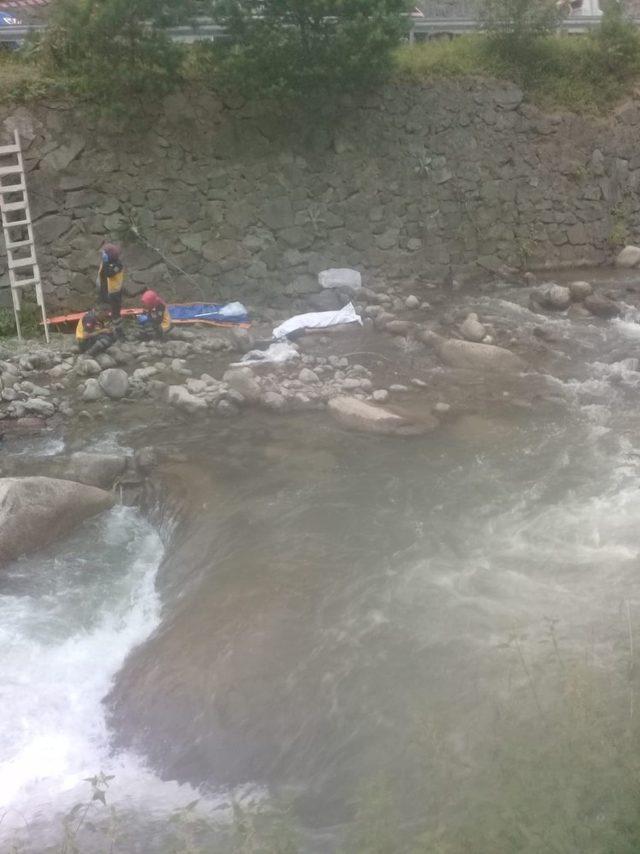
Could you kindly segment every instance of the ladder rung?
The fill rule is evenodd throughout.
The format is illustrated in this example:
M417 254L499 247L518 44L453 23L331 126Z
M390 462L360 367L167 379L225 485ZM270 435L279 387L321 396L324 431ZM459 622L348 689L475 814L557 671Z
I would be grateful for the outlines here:
M19 145L11 144L12 145L0 146L0 156L5 155L19 153L21 149Z
M40 285L40 279L19 279L12 282L10 287L14 290L17 290L19 288L29 288L33 285Z
M30 229L32 224L30 222L26 223L21 221L17 221L13 222L9 221L4 221L7 219L3 217L3 224L5 229L9 230L13 228L19 228L23 229L26 225ZM2 213L0 209L0 214Z
M29 239L18 241L13 241L15 242L5 240L5 246L7 250L12 250L27 246L33 244L33 242L29 237Z
M6 185L0 184L0 194L8 194L13 193L22 192L26 191L26 185L23 180L20 183L12 185Z
M3 215L2 221L3 220L3 228L9 228L21 226L27 226L31 225L31 221L29 218L22 220L18 220L10 222L6 220Z
M17 259L9 258L8 265L9 269L16 269L25 267L30 266L35 266L37 262L35 257L33 255L27 258Z
M27 201L23 200L24 201L5 204L1 204L0 207L4 213L16 211L27 210L28 205Z
M0 166L0 178L6 175L19 174L23 172L23 170L19 163L14 165L6 166Z

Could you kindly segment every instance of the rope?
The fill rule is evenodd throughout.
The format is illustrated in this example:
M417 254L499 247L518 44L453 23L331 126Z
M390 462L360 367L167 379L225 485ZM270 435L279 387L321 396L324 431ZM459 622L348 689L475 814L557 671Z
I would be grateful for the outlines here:
M161 257L164 262L182 274L196 289L203 300L204 300L204 294L200 285L185 271L177 264L166 257L162 251L153 245L141 234L137 225L130 219L129 224L131 230L138 240Z
M168 265L176 270L190 282L196 290L203 301L205 300L205 296L202 287L182 268L178 264L171 260L157 247L152 245L140 232L139 228L129 215L128 220L129 228L138 241L153 251ZM49 201L57 204L56 200L49 194L29 187L28 192L30 196L38 196ZM107 192L101 187L101 192Z

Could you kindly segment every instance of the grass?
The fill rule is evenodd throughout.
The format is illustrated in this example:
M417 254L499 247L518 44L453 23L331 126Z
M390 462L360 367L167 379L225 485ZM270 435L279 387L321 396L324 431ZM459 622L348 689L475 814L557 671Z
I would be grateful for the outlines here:
M37 62L33 62L26 53L0 50L0 103L15 104L20 104L44 98L60 91L60 83L55 81L45 73Z
M28 338L36 337L41 334L40 324L41 318L40 308L35 304L24 301L22 306L21 315L21 329L23 337ZM0 340L4 338L13 338L17 333L13 309L10 307L0 307Z
M397 74L415 79L432 80L484 75L494 73L485 48L487 40L481 35L468 35L449 40L439 39L418 44L402 46L396 53L396 64Z
M640 50L615 62L610 61L609 51L597 36L552 36L538 39L527 54L511 60L504 58L488 35L476 34L448 40L436 40L413 46L403 46L396 53L396 76L401 79L432 81L468 77L495 77L512 81L520 85L530 99L546 109L567 109L580 114L602 115L608 113L620 102L631 94L640 77Z
M499 78L512 81L521 86L528 98L546 110L565 109L581 114L605 115L632 93L640 78L640 36L636 30L625 26L612 34L603 29L586 36L551 36L534 39L524 52L516 49L511 55L486 34L465 35L450 40L440 39L399 48L395 53L393 78L397 81L431 81L479 77ZM69 92L68 80L53 78L36 46L29 46L20 52L0 51L0 103L24 103ZM209 66L205 67L202 46L197 44L184 53L182 72L186 84L195 88L205 86L214 75Z

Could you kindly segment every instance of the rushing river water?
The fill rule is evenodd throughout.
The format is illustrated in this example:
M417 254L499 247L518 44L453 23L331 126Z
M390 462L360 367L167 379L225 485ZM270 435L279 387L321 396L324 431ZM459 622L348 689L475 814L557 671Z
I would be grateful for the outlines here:
M461 852L637 852L639 761L627 745L636 744L634 646L640 642L640 407L640 322L631 307L625 319L608 323L540 318L507 297L478 299L477 308L522 336L543 323L552 341L541 359L548 374L492 381L491 402L427 438L402 440L343 433L320 417L272 418L186 429L177 444L173 427L157 428L156 438L186 454L162 474L181 510L165 546L137 512L120 509L87 524L68 542L12 565L0 578L0 686L5 723L0 741L0 801L6 806L5 831L52 840L61 815L79 800L83 778L102 770L115 776L108 797L127 814L127 851L174 851L148 829L163 816L200 796L199 810L222 825L229 815L218 807L248 791L289 804L303 852ZM438 368L423 379L442 386L470 379ZM44 842L26 842L25 850L44 850Z

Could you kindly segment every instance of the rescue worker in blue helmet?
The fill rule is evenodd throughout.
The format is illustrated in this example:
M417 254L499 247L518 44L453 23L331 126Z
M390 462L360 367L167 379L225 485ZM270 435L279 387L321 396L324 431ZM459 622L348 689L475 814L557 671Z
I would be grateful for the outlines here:
M121 313L124 279L124 269L121 257L120 247L112 243L105 242L102 246L100 252L100 264L97 278L98 298L101 303L109 305L115 336L120 339L124 338L121 322Z

